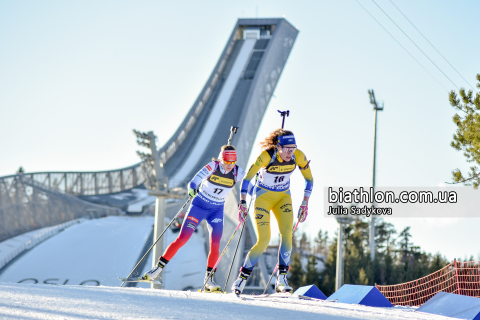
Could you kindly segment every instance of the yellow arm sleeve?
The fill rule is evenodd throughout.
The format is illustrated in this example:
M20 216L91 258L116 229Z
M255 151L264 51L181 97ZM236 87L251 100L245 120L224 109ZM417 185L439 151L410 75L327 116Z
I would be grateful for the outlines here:
M257 158L255 162L249 167L248 171L243 180L241 188L241 192L242 194L246 194L248 189L249 184L252 179L262 167L266 167L270 161L271 160L271 156L269 155L267 151L263 151Z

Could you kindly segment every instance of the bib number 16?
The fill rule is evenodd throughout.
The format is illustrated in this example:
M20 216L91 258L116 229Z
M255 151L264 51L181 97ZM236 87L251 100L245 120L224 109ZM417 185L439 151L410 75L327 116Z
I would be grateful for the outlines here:
M274 180L274 183L279 183L284 181L285 176L276 176Z

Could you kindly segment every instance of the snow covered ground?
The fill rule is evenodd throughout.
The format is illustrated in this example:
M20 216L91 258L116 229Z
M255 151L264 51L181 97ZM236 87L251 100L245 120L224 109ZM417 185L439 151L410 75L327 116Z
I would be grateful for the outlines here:
M69 227L78 223L81 223L85 219L77 219L62 224L50 227L46 227L25 233L0 242L0 270L8 263L24 252L34 247L38 244L55 235Z
M295 300L291 299L255 300L250 297L245 302L230 294L211 294L199 293L194 289L202 285L205 272L206 254L202 227L166 266L165 273L165 288L174 290L154 290L144 283L135 288L118 287L120 283L116 276L126 276L137 262L152 229L153 217L127 217L123 216L79 221L55 233L51 237L23 253L3 269L0 275L0 319L214 319L340 319L448 319L444 317L414 313L415 308L375 308L343 304L334 302ZM33 238L48 234L52 230L40 230L21 236L14 241L4 242L1 248L14 250L16 246L22 246ZM178 234L168 230L164 243L166 247ZM152 262L149 257L145 270L150 268ZM186 288L192 288L192 291L178 291Z
M142 250L149 239L154 221L154 217L143 217L113 216L99 219L76 221L66 225L42 229L10 239L0 243L0 261L4 253L6 258L23 250L27 250L4 268L0 274L0 282L57 284L58 285L117 286L121 284L117 277L126 277L137 263L141 257ZM175 257L165 269L165 288L180 290L187 288L202 287L206 268L206 259L205 244L203 236L203 228L199 228L186 245L180 249ZM165 234L164 244L165 248L178 234L168 230ZM49 238L31 249L25 246L41 236ZM152 259L150 255L143 271L151 270ZM150 284L139 283L138 287L150 288Z
M252 300L243 301L230 294L209 294L186 291L160 290L139 288L133 288L77 286L62 286L39 284L0 283L0 319L210 319L256 319L319 319L328 320L361 319L377 320L392 319L420 319L429 320L451 319L445 317L416 313L413 308L377 308L343 304L334 302L278 299L274 301L258 300Z
M0 281L11 282L86 285L100 285L119 286L118 275L128 274L136 263L139 255L151 231L153 222L153 217L123 217L111 216L111 217L89 220L85 220L81 223L72 226L36 246L12 262L0 275Z

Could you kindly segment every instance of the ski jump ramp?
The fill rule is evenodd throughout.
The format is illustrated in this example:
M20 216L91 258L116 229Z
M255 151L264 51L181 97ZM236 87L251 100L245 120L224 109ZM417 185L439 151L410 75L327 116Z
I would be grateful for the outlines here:
M239 166L246 168L255 138L266 109L281 75L299 31L284 18L272 18L270 19L239 19L236 24L216 65L201 92L183 121L171 138L158 152L171 187L184 186L213 157L217 156L221 146L226 144L231 126L239 127L238 133L234 136L232 143L237 149ZM28 178L44 186L98 205L120 208L124 212L143 211L146 204L153 202L146 197L144 167L139 163L129 167L115 170L96 172L51 172L25 173L23 179ZM224 235L221 247L222 249L238 224L237 207L239 183L228 198L225 207ZM248 222L242 239L229 283L232 283L246 252L256 241L252 224ZM239 231L218 267L216 277L222 284L225 280L238 237ZM251 288L264 286L268 277L265 262L261 260L249 282ZM15 180L15 176L0 178L0 197L16 191L6 187L2 189L2 179L8 182ZM34 200L27 198L26 205L35 206ZM175 213L175 206L166 215L172 218ZM0 215L5 211L0 201Z

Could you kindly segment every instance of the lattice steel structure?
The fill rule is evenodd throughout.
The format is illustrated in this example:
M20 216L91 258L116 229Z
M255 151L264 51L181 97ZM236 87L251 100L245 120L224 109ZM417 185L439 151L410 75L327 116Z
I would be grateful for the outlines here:
M81 200L73 196L61 193L33 180L30 175L18 175L10 176L0 178L0 242L16 235L44 227L51 226L86 216L91 217L99 217L109 215L118 215L123 214L121 210L105 206L102 206Z
M148 167L147 171L141 163L126 168L114 170L98 172L41 172L27 173L23 175L51 189L55 189L63 193L69 194L74 196L108 194L122 191L130 189L142 184L146 181L146 174L150 171Z

